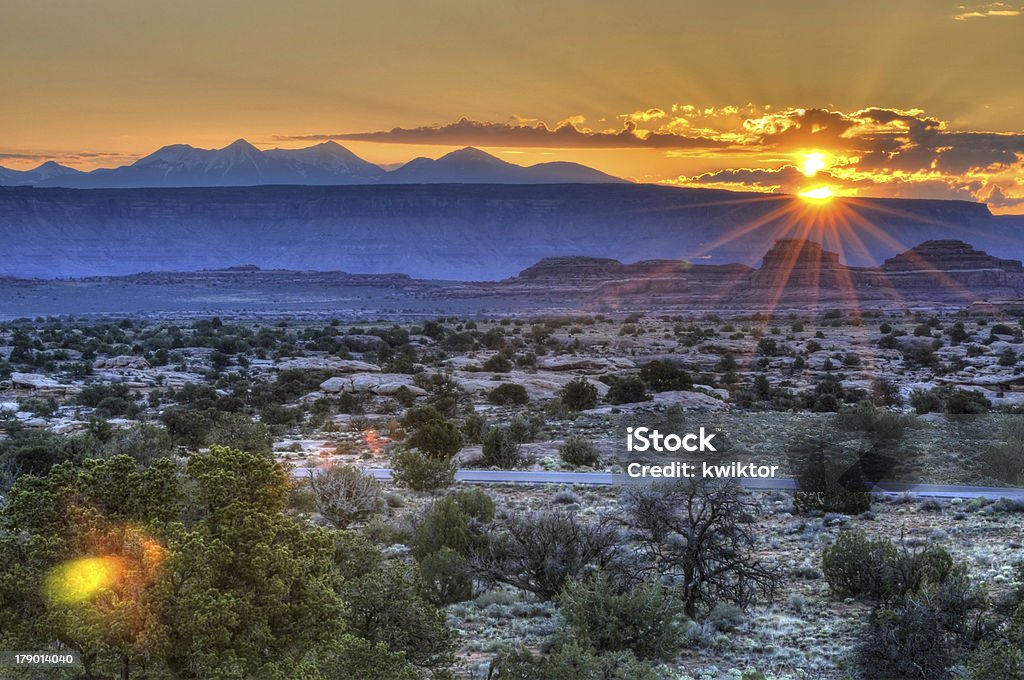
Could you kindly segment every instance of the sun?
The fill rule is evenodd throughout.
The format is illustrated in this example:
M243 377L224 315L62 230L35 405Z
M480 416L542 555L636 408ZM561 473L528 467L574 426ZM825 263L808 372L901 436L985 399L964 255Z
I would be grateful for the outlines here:
M802 155L800 170L806 177L812 177L827 167L827 158L825 154L821 152L810 152Z
M829 186L823 185L800 191L798 194L802 199L810 203L817 204L822 204L827 203L833 199L835 195Z

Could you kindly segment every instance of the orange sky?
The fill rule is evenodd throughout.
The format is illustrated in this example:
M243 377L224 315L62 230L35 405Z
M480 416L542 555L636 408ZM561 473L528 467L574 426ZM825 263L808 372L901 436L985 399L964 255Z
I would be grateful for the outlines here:
M0 164L24 170L50 158L84 169L125 164L170 142L217 148L243 136L259 146L302 146L333 138L372 162L395 163L472 144L518 164L569 159L639 181L792 192L827 184L838 194L983 199L997 212L1024 212L1024 4L948 2L944 0L862 0L850 3L762 2L743 3L654 1L631 3L574 0L504 4L441 0L432 3L232 0L143 3L122 0L37 0L5 6L0 32ZM812 177L803 172L809 153L821 168Z

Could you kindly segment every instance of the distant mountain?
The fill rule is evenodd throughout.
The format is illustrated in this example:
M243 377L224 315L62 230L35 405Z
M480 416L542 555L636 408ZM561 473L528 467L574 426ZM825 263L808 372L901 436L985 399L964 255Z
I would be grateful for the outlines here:
M221 149L201 149L182 144L166 146L130 165L112 169L101 169L71 177L55 177L38 182L36 186L80 188L116 188L246 186L276 184L299 185L335 185L372 183L385 173L383 169L362 159L334 141L299 150L272 149L262 152L242 138Z
M418 158L389 173L379 183L396 184L468 183L513 184L584 183L623 183L623 180L579 164L567 162L542 163L524 167L503 160L472 147L467 147L445 155L438 159Z
M47 161L33 169L25 171L14 170L0 167L0 185L9 186L33 186L61 178L67 179L86 174L81 171L60 164L53 161Z
M182 144L166 146L132 164L112 169L99 169L86 173L49 162L31 171L16 171L0 167L0 185L99 189L142 188L232 187L266 185L303 185L314 186L380 184L456 183L538 184L559 183L621 183L619 179L579 164L562 162L543 163L525 167L510 163L473 148L456 151L437 159L418 158L390 172L359 157L344 147L332 141L301 149L273 149L261 151L242 138L221 149L202 149Z

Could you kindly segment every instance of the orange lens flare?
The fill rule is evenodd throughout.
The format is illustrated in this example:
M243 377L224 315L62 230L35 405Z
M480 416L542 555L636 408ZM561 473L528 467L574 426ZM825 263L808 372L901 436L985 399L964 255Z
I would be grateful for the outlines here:
M126 565L122 558L114 556L101 556L76 559L58 566L51 572L46 581L46 593L49 600L55 603L72 604L88 600L117 584L123 579Z
M806 177L812 177L827 167L827 159L825 154L820 152L805 153L802 158L800 166L800 170Z
M798 195L807 202L814 204L823 204L832 200L834 195L830 187L826 186L820 186L801 191Z
M369 428L364 431L364 439L372 454L378 455L382 452L384 441L375 428Z

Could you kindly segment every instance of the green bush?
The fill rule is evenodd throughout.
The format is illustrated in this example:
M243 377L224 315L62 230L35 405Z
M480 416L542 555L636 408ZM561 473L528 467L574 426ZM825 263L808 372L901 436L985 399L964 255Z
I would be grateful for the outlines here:
M512 367L511 361L505 356L501 354L496 354L483 363L482 368L485 371L491 372L506 373L511 371Z
M433 420L422 424L406 439L406 443L409 447L417 449L431 458L449 460L463 447L463 439L461 431L455 422L448 420Z
M321 470L309 479L309 485L314 494L314 500L319 513L339 529L344 529L354 522L362 521L383 510L385 506L381 484L374 478L351 466L334 465Z
M538 656L526 650L518 650L502 656L495 661L489 680L665 680L674 676L659 672L648 662L639 661L629 652L598 654L587 646L569 638L562 642L545 656Z
M973 587L963 571L954 576L941 583L927 583L915 592L909 592L893 603L874 609L854 651L859 677L869 680L889 680L893 678L916 678L922 680L950 680L964 676L952 668L961 663L988 633L987 626L979 615L985 603L984 594ZM1013 659L993 659L987 659L1003 666ZM1005 675L1004 678L1016 678L1020 675Z
M435 605L444 606L471 599L473 595L473 583L468 570L466 557L451 548L444 547L439 550L425 556L420 562L421 587L424 597Z
M523 405L529 403L530 400L526 389L521 385L513 383L505 383L491 390L488 394L488 401L493 404L498 405Z
M510 436L515 442L520 444L535 441L538 439L546 423L544 415L540 414L535 414L529 417L521 415L517 415L511 420L506 428Z
M956 389L947 386L943 386L925 390L913 390L910 396L910 403L919 415L933 412L944 413L952 415L975 415L988 413L992 407L991 403L982 393L972 390Z
M434 503L423 519L415 529L410 546L414 557L419 560L446 547L454 550L461 555L467 554L478 538L470 528L470 518L460 507L455 497L450 495Z
M506 469L515 468L521 461L518 441L508 428L495 428L488 430L483 439L482 450L482 461L485 466Z
M884 538L869 539L863 531L841 531L833 545L824 549L822 557L822 571L833 593L840 597L869 597L875 599L884 599L892 589L892 582L896 575L894 570L899 554L898 548L890 541Z
M483 415L474 412L467 415L463 421L462 428L463 435L466 442L472 444L478 444L482 443L483 436L488 427L487 419Z
M409 409L402 420L403 427L410 429L415 429L429 422L436 421L441 421L445 419L440 412L432 406L425 406L423 407L414 407Z
M574 436L566 440L559 449L559 455L562 461L570 465L596 467L601 463L601 454L597 447L589 440L581 436Z
M688 390L692 388L693 382L690 374L673 361L665 360L656 360L644 364L640 369L640 379L654 392L658 392L682 390Z
M834 594L841 597L860 597L881 602L890 602L919 591L924 587L944 584L965 576L965 568L955 562L949 552L940 546L931 543L920 550L912 551L896 545L886 538L869 539L862 531L843 530L839 535L834 544L824 549L822 557L822 571Z
M431 491L448 487L453 483L456 469L451 459L437 459L428 457L416 450L403 449L392 455L392 467L393 479L396 484L418 491Z
M494 501L489 494L478 488L454 491L451 495L460 509L469 517L483 523L488 523L494 520L496 509Z
M681 628L684 619L681 605L671 592L657 582L646 582L628 590L617 589L606 577L598 575L584 582L573 582L566 587L559 598L560 609L567 625L577 639L592 646L598 652L630 651L640 659L671 660L682 647L684 639Z
M606 401L611 404L618 404L640 402L648 400L649 398L646 392L646 386L643 380L638 377L633 376L617 377L612 383L606 396Z
M567 383L559 392L559 398L565 406L571 410L576 411L591 409L597 406L598 400L598 391L596 386L583 377L578 377Z

